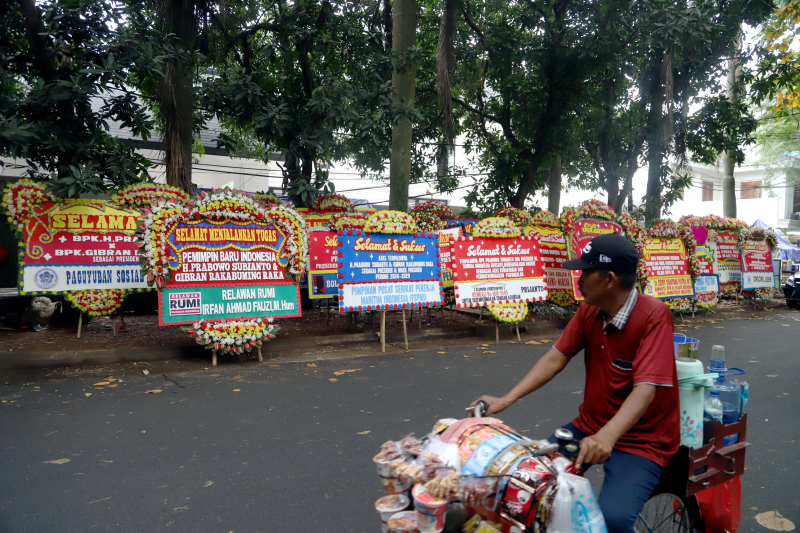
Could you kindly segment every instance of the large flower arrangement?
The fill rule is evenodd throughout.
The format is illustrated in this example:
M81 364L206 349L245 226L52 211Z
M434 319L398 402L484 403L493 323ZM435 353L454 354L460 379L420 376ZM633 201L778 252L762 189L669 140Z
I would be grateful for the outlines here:
M331 213L331 220L329 224L330 228L337 231L339 230L352 229L362 229L371 215L360 211L351 211L347 212Z
M377 208L367 207L357 207L355 211L363 214L369 216L377 212Z
M524 303L496 303L487 305L487 308L491 315L500 322L513 324L524 320L528 313L528 304L523 302Z
M601 201L592 199L584 202L575 207L570 206L566 206L562 212L561 217L562 227L565 233L569 233L578 218L586 217L609 220L615 220L616 214L611 207Z
M575 302L573 295L572 290L566 289L554 289L548 288L548 299L553 303L561 307L567 307Z
M698 279L701 273L701 265L696 252L696 240L693 233L689 227L677 224L671 220L665 219L658 222L646 232L649 237L666 239L679 238L685 246L688 255L689 265L689 273L693 283Z
M454 219L455 215L449 206L442 202L431 200L416 205L412 210L412 213L429 213L437 216L441 219Z
M687 313L693 312L695 304L695 299L689 298L672 298L664 301L670 309L674 312L682 314Z
M771 228L757 227L744 227L739 232L737 243L737 247L741 254L744 250L744 248L747 241L767 241L773 251L777 249L778 243L776 234Z
M46 192L44 185L27 179L22 179L6 186L3 194L2 203L2 209L7 215L9 224L12 226L16 233L21 234L25 224L32 213L33 207L49 201L55 202L58 200Z
M318 197L315 204L315 210L326 212L341 212L353 210L352 202L344 196L337 194L328 194Z
M561 224L558 216L557 215L546 210L543 210L534 215L531 224L538 225L555 228L560 228Z
M364 227L364 232L391 233L398 234L417 233L418 229L414 218L409 214L397 211L379 211L369 217Z
M503 217L509 219L522 229L532 223L533 219L532 215L526 211L512 206L508 206L497 210L494 215L496 217Z
M747 223L739 219L722 217L713 215L698 216L690 215L682 216L677 223L689 226L704 226L719 230L739 230L748 227Z
M189 204L192 200L192 196L178 188L166 185L150 183L132 185L121 190L112 197L112 201L120 206L135 207L141 208L162 201L167 201L179 204Z
M256 200L270 207L277 205L283 205L282 201L276 194L268 192L257 192L252 195Z
M298 279L308 267L308 246L305 223L303 217L293 210L282 205L277 205L267 208L244 192L227 188L220 190L214 190L211 194L204 192L190 205L178 205L172 202L161 202L152 209L145 209L144 228L136 229L140 245L140 262L142 266L142 273L151 287L154 282L158 288L163 287L165 280L171 279L171 270L169 266L169 253L167 237L172 227L180 222L205 219L219 221L261 222L274 224L286 238L286 251L289 257L289 264L287 270L288 278Z
M776 233L771 228L757 227L743 227L739 232L737 243L737 247L740 253L744 252L745 245L747 241L766 241L770 246L774 255L778 245ZM742 293L746 298L753 298L758 299L765 303L773 300L773 291L771 287L766 289L755 289L743 290Z
M70 292L65 294L65 299L76 309L91 316L102 316L111 314L115 312L120 308L125 297L128 291L115 289L99 289L95 290L87 290Z
M627 238L634 244L640 254L640 259L637 269L637 276L641 287L645 286L648 278L646 265L642 255L644 248L646 235L644 228L627 213L617 215L610 206L598 200L590 199L574 207L569 206L564 208L561 217L562 232L569 234L576 220L580 218L592 218L613 221L619 224L623 229Z
M434 214L422 211L414 212L412 214L418 228L424 232L434 232L443 229L446 223L442 221L441 218Z
M522 233L520 227L514 224L510 219L502 217L489 217L482 220L473 226L471 237L495 237L506 238L519 237Z
M275 337L280 328L273 324L272 317L249 320L221 319L206 320L181 327L186 333L199 344L209 349L224 353L242 353L246 351L250 351Z

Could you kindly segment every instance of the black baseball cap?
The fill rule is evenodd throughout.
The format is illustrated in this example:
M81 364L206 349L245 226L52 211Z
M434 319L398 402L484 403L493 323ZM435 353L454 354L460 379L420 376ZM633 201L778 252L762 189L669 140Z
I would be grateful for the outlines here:
M619 273L636 273L640 256L636 248L628 239L616 233L612 233L596 237L583 248L581 258L562 262L563 268L570 270L583 270L593 268L599 268Z

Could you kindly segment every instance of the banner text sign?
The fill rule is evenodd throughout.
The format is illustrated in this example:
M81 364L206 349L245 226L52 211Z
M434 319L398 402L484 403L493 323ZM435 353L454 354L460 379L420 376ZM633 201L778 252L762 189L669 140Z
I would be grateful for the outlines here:
M544 278L544 271L538 234L513 238L501 238L465 237L453 241L451 258L454 282L456 305L460 307L478 307L493 303L515 303L542 300L547 299L547 289Z
M662 299L694 297L695 293L689 271L688 256L686 246L680 238L658 238L650 237L645 240L643 255L648 273L648 280L645 292L650 295Z
M439 248L441 268L441 277L444 288L448 288L453 287L454 283L453 281L451 263L452 263L451 252L453 238L463 236L463 230L460 226L437 231L439 238Z
M394 234L368 233L357 230L338 231L338 251L339 303L340 311L386 310L441 305L444 293L440 276L439 237L435 234Z
M173 288L169 287L159 291L159 321L161 326L191 324L210 318L219 319L248 319L260 317L293 317L300 316L300 305L299 286L289 281L271 283L269 286L262 285L244 284L233 287L210 285Z
M758 241L746 240L741 256L742 266L742 288L743 290L772 288L775 284L773 269L771 249L768 241Z
M716 253L717 271L720 283L742 282L741 269L741 259L737 246L738 236L737 232L731 231L717 231L718 237Z
M20 259L22 274L21 293L38 292L57 293L96 289L147 289L147 285L141 274L138 255L138 244L134 243L134 233L141 216L136 210L119 208L109 202L97 200L66 200L60 203L47 202L33 208L33 214L23 229L23 255Z
M524 234L529 236L535 233L540 234L540 242L543 266L545 274L545 280L548 291L553 290L572 290L572 284L570 272L562 267L561 263L568 259L566 240L564 236L559 229L546 226L536 225L529 225L524 229Z

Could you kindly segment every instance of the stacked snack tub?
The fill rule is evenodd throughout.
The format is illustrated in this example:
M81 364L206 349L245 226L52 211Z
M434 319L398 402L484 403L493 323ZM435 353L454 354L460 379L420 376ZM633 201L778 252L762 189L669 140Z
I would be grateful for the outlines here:
M525 437L495 418L469 418L461 420L445 419L438 421L432 432L419 439L410 436L397 441L387 441L373 459L386 495L376 502L375 507L381 517L382 532L401 532L438 533L445 530L470 533L517 532L546 533L560 473L579 473L571 460L555 452L538 454L546 446L553 449L547 441L535 441Z

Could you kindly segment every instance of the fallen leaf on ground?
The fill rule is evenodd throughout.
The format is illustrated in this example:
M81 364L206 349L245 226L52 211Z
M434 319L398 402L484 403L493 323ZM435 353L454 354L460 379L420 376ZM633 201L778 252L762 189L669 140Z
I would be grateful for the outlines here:
M358 432L359 435L365 435L370 433L370 430L366 430L368 431Z
M84 395L87 397L89 397L93 396L93 393L85 393Z
M755 516L757 522L765 528L777 531L791 531L795 529L795 524L786 518L777 511L769 511L767 512L761 513Z
M781 326L788 327L791 325L785 324L781 324Z
M307 363L307 367L316 368L317 366L317 364L313 363L309 363L308 365Z
M530 340L532 341L526 341L525 344L534 345L542 344L538 341Z
M361 370L360 368L358 369L349 369L341 370L334 372L334 375L338 376L343 375L347 373L351 373L356 372Z
M114 388L118 387L118 384L110 384L105 388Z
M206 487L210 487L209 486L213 485L214 482L212 481L208 481L202 486Z
M98 462L107 463L113 463L113 460L98 460Z
M211 368L207 367L204 367L203 370L208 370Z
M242 375L238 375L236 376L235 376L231 379L243 379L244 376Z
M518 343L515 341L506 341L509 343L514 344Z
M486 353L493 354L497 352L493 351L484 351L484 353Z
M436 353L440 354L444 354L447 352L438 351Z
M270 365L270 367L277 368L280 366L278 365Z
M335 382L339 380L335 378L334 378L329 378L329 381L333 381Z
M551 343L555 341L548 339L547 339L541 339L540 342L545 343Z
M189 509L188 506L183 506L185 507L180 507L172 509L175 511L180 510L187 510Z
M220 374L213 374L209 375L209 377L219 377L222 375Z
M239 392L242 390L240 389L233 389L232 392Z
M771 377L772 378L777 377L777 375L767 375L767 377Z
M152 394L164 392L160 389L153 389L151 390L145 391L144 394Z
M107 385L110 383L103 381L105 382L101 382L93 384L93 386L98 387L102 387Z
M64 464L70 462L70 459L66 458L62 458L64 459L60 459L48 461L44 461L43 463L48 464Z

